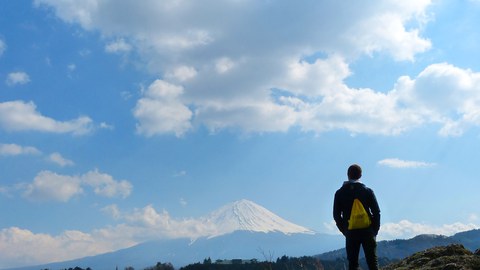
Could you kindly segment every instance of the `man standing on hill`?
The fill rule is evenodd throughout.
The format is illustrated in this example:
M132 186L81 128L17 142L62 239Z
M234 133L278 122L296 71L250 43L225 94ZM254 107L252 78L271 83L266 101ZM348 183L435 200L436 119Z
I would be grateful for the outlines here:
M362 171L361 167L355 163L349 167L347 172L348 180L344 182L342 186L335 194L333 212L334 219L338 228L346 238L346 246L347 258L349 262L349 270L357 270L359 266L358 262L360 247L362 245L369 270L378 270L378 262L376 252L376 239L380 226L380 210L375 196L373 191L360 182Z

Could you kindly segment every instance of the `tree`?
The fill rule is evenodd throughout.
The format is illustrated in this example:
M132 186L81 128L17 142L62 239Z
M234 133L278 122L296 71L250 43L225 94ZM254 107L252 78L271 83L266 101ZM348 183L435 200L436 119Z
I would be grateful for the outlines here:
M157 262L156 266L145 268L145 270L174 270L174 268L172 264L170 263L165 263Z

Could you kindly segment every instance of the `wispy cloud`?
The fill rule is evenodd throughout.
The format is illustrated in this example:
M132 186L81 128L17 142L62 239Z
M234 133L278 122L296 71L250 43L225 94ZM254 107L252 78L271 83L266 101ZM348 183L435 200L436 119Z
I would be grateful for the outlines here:
M26 102L19 100L14 101L0 102L0 128L9 131L36 131L56 133L71 133L77 135L83 135L91 132L93 128L92 121L89 117L83 116L77 118L69 121L58 121L49 117L47 117L38 112L36 105L32 102Z
M54 153L53 153L48 156L48 160L62 167L75 165L74 164L74 162L70 160L63 157L60 153L56 152Z
M403 160L396 158L386 158L388 159L384 159L377 162L379 165L394 168L423 168L436 166L436 164L435 163L431 163L420 161L415 161Z
M75 175L71 176L58 174L50 171L43 171L37 174L32 183L24 185L23 192L23 196L28 199L34 201L51 201L66 202L79 195L84 193L86 188L91 188L96 195L110 198L117 197L125 198L129 196L133 188L132 184L126 180L116 180L111 176L105 173L102 173L97 170L93 170L79 176Z
M0 56L2 56L2 55L6 49L6 47L7 47L5 43L1 38L0 41Z
M7 156L28 155L36 155L41 153L37 148L30 146L23 146L15 144L0 144L0 156Z
M131 51L132 49L132 45L128 44L124 39L119 39L115 41L113 41L105 46L105 51L109 53L127 53Z
M102 208L101 211L105 213L115 219L119 219L123 216L122 215L117 205L116 204L112 204Z
M178 171L173 173L173 177L183 177L187 175L187 172L184 170L180 170L182 171Z
M19 85L26 84L30 82L30 78L28 74L24 72L12 72L7 75L6 84L9 86Z
M0 156L8 156L31 155L40 155L43 153L35 147L31 146L24 146L16 144L0 144ZM65 158L58 152L55 152L45 157L45 159L58 165L62 167L74 165L74 162L70 160Z
M120 197L125 198L129 196L133 188L132 184L126 180L116 180L111 176L105 173L102 173L97 170L93 170L81 176L81 180L84 184L88 185L94 189L95 194L106 197Z
M181 206L185 206L184 207L188 205L188 203L184 198L180 198L180 202Z

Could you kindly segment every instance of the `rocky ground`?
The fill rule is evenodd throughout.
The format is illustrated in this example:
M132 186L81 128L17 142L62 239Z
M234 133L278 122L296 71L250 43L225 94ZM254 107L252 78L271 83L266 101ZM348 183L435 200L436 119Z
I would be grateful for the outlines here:
M382 268L384 270L440 270L480 270L480 249L473 253L462 246L464 245L456 244L452 245L432 248L424 251L418 252L398 262Z

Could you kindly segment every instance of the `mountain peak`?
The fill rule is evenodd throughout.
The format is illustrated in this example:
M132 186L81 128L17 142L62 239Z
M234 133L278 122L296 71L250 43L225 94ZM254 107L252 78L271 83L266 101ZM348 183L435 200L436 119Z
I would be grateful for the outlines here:
M308 229L285 220L263 207L251 201L244 199L228 204L213 212L205 218L207 222L215 224L217 229L217 233L211 237L238 231L266 232L280 232L285 234L302 233L314 233Z

